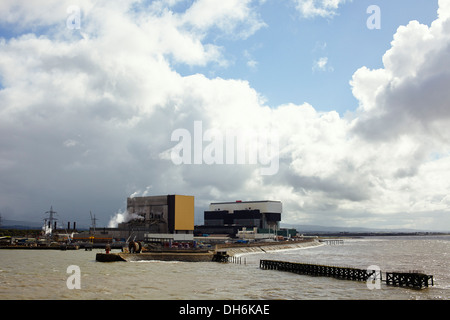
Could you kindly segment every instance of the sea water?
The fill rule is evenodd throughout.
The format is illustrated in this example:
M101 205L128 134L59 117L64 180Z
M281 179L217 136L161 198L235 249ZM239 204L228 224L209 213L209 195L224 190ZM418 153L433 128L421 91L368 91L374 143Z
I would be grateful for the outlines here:
M91 251L77 250L60 251L56 250L0 250L0 299L46 299L69 300L73 299L182 300L269 300L280 299L295 300L340 299L353 300L360 299L369 300L450 299L450 236L416 236L412 237L370 237L358 239L345 239L343 245L325 245L307 248L263 253L241 255L240 264L230 263L198 262L163 262L159 261L103 263L95 261L96 252L105 252L99 249ZM325 277L315 277L259 268L260 259L267 259L353 267L363 269L376 265L382 272L419 270L434 277L434 286L427 289L419 290L387 286L383 282L378 289L363 282L336 279ZM70 266L76 266L79 271L79 290L68 284L69 277L75 277Z

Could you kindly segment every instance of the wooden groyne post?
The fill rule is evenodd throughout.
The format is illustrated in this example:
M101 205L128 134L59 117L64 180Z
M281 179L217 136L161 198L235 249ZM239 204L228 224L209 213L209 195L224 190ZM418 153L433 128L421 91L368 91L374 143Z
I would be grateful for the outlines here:
M430 285L434 287L434 280L432 275L428 275L421 273L417 273L395 272L386 272L386 284L389 285L395 286L408 287L416 289L428 288Z
M260 260L260 268L263 269L285 271L291 272L299 274L317 276L325 276L340 279L360 281L367 281L368 278L376 275L378 270L366 270L354 268L333 266L320 265L300 263L280 261L270 260Z
M242 260L242 257L240 257L230 256L228 260L228 262L230 262L236 264L242 264L246 265L246 260L245 256Z
M225 251L217 251L214 255L212 261L214 262L231 263L238 264L242 264L242 263L246 265L246 258L242 259L242 257L238 257L227 255L229 254Z
M271 260L260 260L260 268L267 270L275 270L291 272L304 275L321 276L333 277L333 278L358 281L364 281L378 279L383 282L381 270L369 270L345 267L320 265L300 263ZM386 284L391 285L417 289L421 289L429 287L431 280L431 285L434 286L433 276L420 273L412 273L386 272Z

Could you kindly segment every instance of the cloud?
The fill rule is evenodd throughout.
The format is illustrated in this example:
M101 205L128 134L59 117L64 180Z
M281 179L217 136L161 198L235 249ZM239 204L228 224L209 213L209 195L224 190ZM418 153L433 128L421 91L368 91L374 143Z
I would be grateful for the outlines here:
M255 60L253 58L251 54L248 50L244 50L243 55L246 60L247 60L246 64L250 69L255 70L256 70L257 66L258 66L258 62Z
M319 71L328 71L332 72L334 69L333 67L329 65L329 62L328 57L322 57L315 61L314 61L312 69L314 71L318 70Z
M77 146L79 143L78 141L70 139L69 139L65 141L64 140L63 144L65 147L69 147L68 148Z
M27 31L0 41L0 209L14 207L17 214L26 213L37 220L52 203L58 212L89 218L89 209L106 223L121 208L126 197L136 192L156 194L194 194L199 212L211 201L270 199L282 199L284 207L283 221L297 223L407 227L439 229L447 222L450 203L447 194L450 185L448 135L449 35L449 1L440 0L439 16L429 28L414 21L398 29L390 48L383 57L384 67L375 71L362 66L351 78L352 91L361 104L356 112L342 117L336 112L319 112L311 104L285 104L269 109L262 94L256 91L249 82L237 79L209 78L201 74L183 76L175 70L178 63L195 66L224 63L223 49L210 40L208 33L218 29L231 36L235 31L240 39L248 37L262 27L262 22L254 11L255 1L215 2L197 1L185 9L176 11L181 1L157 1L150 4L128 1L113 5L100 1L88 10L84 9L81 30L70 30L65 26L66 10L57 11L46 21L28 7L2 1L4 12L17 12L9 21L28 31L37 20L51 31L45 34L37 34ZM258 165L176 165L162 155L176 145L171 139L172 131L181 128L194 132L194 121L202 121L204 129L214 128L221 132L243 129L277 131L279 136L279 173L273 176L260 176ZM310 2L310 10L321 8L327 12L315 15L328 16L344 2ZM48 8L59 7L58 1L48 1ZM329 63L324 59L319 66L326 68Z
M293 0L296 6L296 8L300 13L302 17L307 18L313 18L317 17L328 18L332 17L337 14L337 10L340 5L346 2L346 0Z
M267 26L258 16L256 12L252 7L252 2L260 2L249 0L230 0L226 1L216 0L198 0L183 14L182 19L183 23L191 26L200 31L206 31L214 27L229 35L236 35L240 38L247 38L252 35L261 28Z
M416 21L412 21L406 26L399 27L392 42L392 46L383 57L384 68L376 70L370 70L364 67L356 71L351 82L353 89L353 93L360 102L360 115L355 130L369 139L395 139L400 135L414 135L420 140L429 138L437 143L448 143L448 126L450 118L450 111L447 102L450 97L450 93L446 89L450 84L450 58L448 54L449 50L449 20L440 18L433 22L430 27L423 25ZM440 0L440 12L447 2ZM440 13L439 17L448 17Z

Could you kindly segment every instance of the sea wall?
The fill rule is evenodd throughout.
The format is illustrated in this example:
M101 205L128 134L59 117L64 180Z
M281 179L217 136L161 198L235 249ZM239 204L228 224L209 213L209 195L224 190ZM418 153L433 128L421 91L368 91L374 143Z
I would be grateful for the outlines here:
M237 247L231 246L221 246L216 249L219 251L226 251L228 255L232 256L236 256L244 254L259 253L264 253L273 251L288 250L313 247L324 245L316 240L312 240L310 241L289 242L277 243L268 243L253 245L241 246Z

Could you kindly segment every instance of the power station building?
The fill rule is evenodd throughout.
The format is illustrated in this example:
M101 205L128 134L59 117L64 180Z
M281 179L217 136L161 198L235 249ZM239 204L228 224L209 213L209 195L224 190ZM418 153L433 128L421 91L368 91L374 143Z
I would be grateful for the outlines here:
M281 201L246 201L226 202L210 203L209 210L204 212L204 225L196 228L196 232L216 234L228 234L234 237L238 232L244 228L249 229L258 229L262 233L274 232L280 228L279 224L281 220L282 206Z
M241 235L248 237L252 232L255 239L264 238L264 234L269 237L277 234L280 230L282 207L281 201L244 201L211 203L208 210L204 212L204 225L194 226L194 196L178 195L158 195L160 196L137 197L127 198L127 210L125 221L118 224L117 228L92 228L88 231L73 236L75 242L109 243L130 241L132 240L159 243L184 242L194 241L194 234L202 236L206 234L214 235L225 238L235 238Z
M155 196L127 198L127 218L125 222L119 223L117 228L91 228L87 233L76 235L74 241L96 241L97 238L99 242L112 242L116 240L124 241L129 240L156 242L165 241L192 241L194 229L194 196L178 195L164 195L160 196Z
M148 232L157 233L192 233L194 226L194 196L170 195L166 196L135 197L127 199L127 212L134 219L126 223L119 224L119 228L124 227L130 224L135 224L145 228Z
M193 240L194 222L194 197L181 195L169 195L165 196L136 197L127 199L127 212L133 219L125 223L119 224L119 229L123 229L130 228L136 231L143 231L145 240L171 239L176 241L179 240Z

